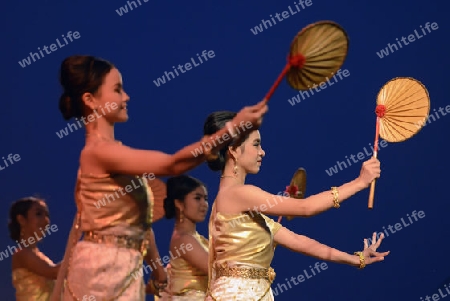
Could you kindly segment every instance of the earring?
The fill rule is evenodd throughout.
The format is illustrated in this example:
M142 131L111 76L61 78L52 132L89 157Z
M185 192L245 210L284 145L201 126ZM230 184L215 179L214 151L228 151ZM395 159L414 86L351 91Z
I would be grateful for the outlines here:
M235 159L233 171L234 176L237 176L238 172L237 159Z
M180 211L180 223L183 223L184 219L184 216L183 211Z

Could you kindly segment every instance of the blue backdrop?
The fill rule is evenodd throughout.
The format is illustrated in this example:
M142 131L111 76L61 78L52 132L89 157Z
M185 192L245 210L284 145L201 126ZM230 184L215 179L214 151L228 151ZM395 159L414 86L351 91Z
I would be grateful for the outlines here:
M349 54L341 70L347 70L346 77L294 105L289 100L298 95L284 80L274 94L261 130L266 157L260 173L247 180L274 194L283 190L298 167L304 167L308 174L307 196L342 184L358 176L361 165L369 156L363 155L349 166L340 168L336 164L370 148L375 134L375 102L378 91L390 79L400 76L414 77L427 86L431 99L431 112L435 117L415 136L406 142L382 146L378 156L382 164L382 178L377 182L374 210L367 210L368 190L359 193L340 207L309 219L283 220L283 224L298 233L304 234L343 251L353 252L362 248L363 238L399 223L402 228L385 239L381 250L392 250L385 261L360 271L352 267L329 263L328 268L315 276L278 293L276 300L419 300L438 292L438 288L449 284L448 241L449 228L448 156L450 149L448 139L450 100L446 92L450 46L445 40L450 32L443 1L412 1L402 0L354 1L314 0L300 4L293 1L222 2L200 1L98 1L43 0L37 1L9 1L3 5L1 40L3 45L1 58L3 95L3 107L0 111L0 157L17 154L15 164L0 162L2 228L0 242L0 252L14 244L7 236L7 212L11 202L24 196L38 194L48 201L52 222L58 229L45 239L40 248L56 262L62 259L68 233L75 211L73 193L79 155L84 143L84 130L76 130L60 139L56 133L67 126L58 109L58 99L61 93L58 81L58 68L65 57L76 54L96 55L112 61L123 73L125 89L131 97L129 104L130 122L116 126L116 138L135 148L156 149L171 153L200 138L204 119L210 112L218 110L237 110L262 99L284 66L291 40L305 25L322 20L332 20L343 26L350 38ZM278 247L273 262L277 275L273 289L302 274L318 261ZM178 65L188 63L204 51L213 51L214 57L163 83L155 81ZM1 300L14 300L14 291L11 284L10 256L0 261ZM167 255L173 221L164 220L154 225L161 256ZM189 173L207 183L212 201L217 191L218 176L202 165ZM261 23L284 11L286 19L256 30ZM392 44L412 34L418 38L396 49ZM423 211L421 219L408 221L413 212ZM200 233L207 235L206 222L198 227ZM436 23L423 33L427 22Z

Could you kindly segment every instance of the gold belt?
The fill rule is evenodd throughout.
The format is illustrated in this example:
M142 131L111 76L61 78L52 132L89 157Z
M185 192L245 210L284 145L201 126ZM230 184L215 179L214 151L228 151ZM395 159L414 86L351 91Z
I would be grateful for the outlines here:
M265 279L272 283L275 278L276 274L273 268L258 268L236 267L215 267L216 275L216 279L222 276L233 277L238 277L252 279Z
M84 232L84 236L83 240L96 243L110 245L122 248L127 248L134 249L142 253L147 249L147 242L145 239L133 236L125 235L101 234L92 231Z

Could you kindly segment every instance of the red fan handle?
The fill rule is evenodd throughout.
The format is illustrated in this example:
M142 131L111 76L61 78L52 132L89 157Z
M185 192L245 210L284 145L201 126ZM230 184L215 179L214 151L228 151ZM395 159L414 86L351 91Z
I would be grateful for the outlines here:
M298 54L294 56L288 56L288 61L286 65L279 76L266 95L263 100L264 104L268 104L267 103L273 94L276 89L279 85L284 77L291 67L296 67L300 69L304 66L306 59L302 54Z
M380 119L384 116L385 112L385 106L383 105L377 105L376 109L375 111L377 116L376 123L376 130L374 146L374 157L377 158L378 149L379 129L380 123ZM369 209L373 209L374 200L375 184L376 180L374 179L371 184L370 189L369 197L368 206Z

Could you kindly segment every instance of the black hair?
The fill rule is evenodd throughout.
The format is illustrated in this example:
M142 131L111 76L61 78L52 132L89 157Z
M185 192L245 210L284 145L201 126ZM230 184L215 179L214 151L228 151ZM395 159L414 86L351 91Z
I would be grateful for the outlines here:
M182 202L183 202L186 196L197 188L205 185L199 180L190 176L186 175L179 175L181 176L172 177L167 180L167 196L164 200L165 218L170 219L175 218L176 214L176 210L175 201L177 199Z
M237 113L230 111L219 111L209 114L204 123L203 135L212 135L226 126L226 123L233 120ZM208 167L213 171L223 171L224 170L227 157L228 147L232 145L233 141L231 138L230 141L223 146L219 152L219 157L212 161L207 161ZM246 132L240 141L243 142L247 139L251 132Z
M20 239L21 228L17 218L18 215L22 215L26 218L28 217L28 213L31 207L36 203L45 202L44 200L38 198L32 197L26 197L15 201L10 207L9 214L9 220L8 225L10 238L16 241Z
M103 83L105 77L115 66L111 63L98 57L83 55L76 55L65 58L61 64L59 78L60 83L64 91L59 100L59 108L65 120L68 120L74 117L79 118L83 117L84 113L84 104L82 100L82 95L88 92L93 94L97 93L99 88Z

